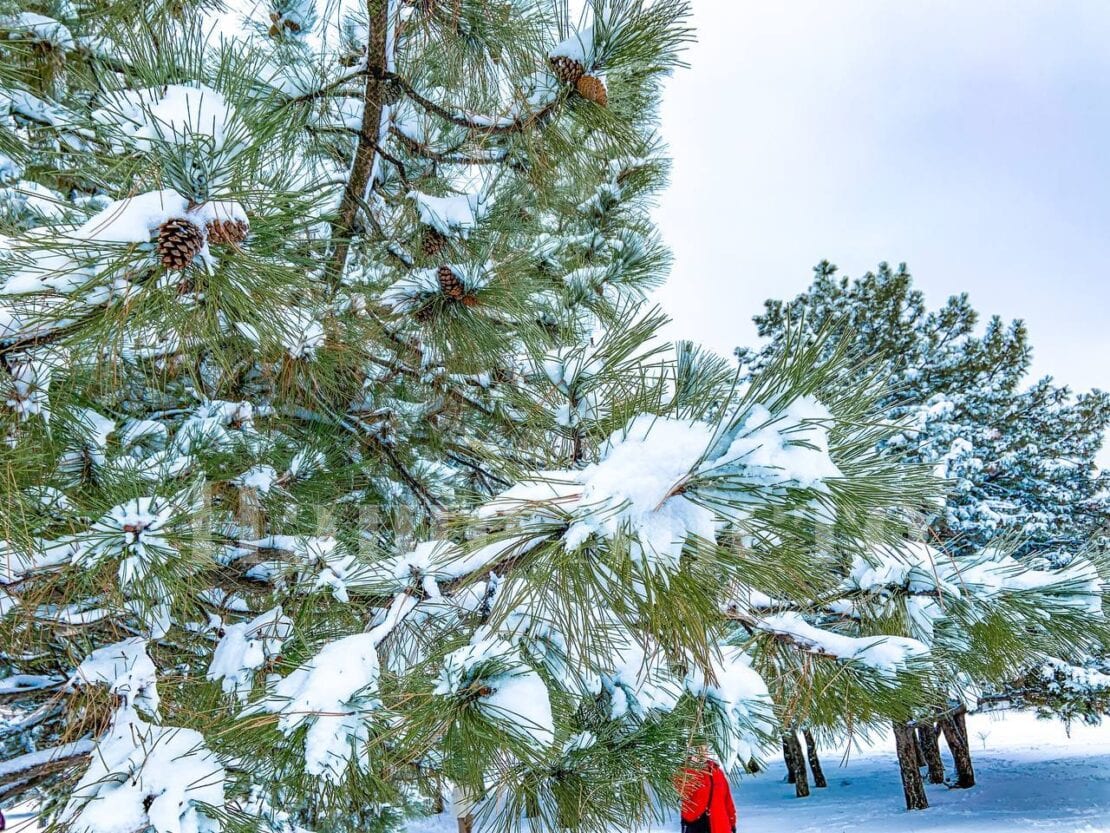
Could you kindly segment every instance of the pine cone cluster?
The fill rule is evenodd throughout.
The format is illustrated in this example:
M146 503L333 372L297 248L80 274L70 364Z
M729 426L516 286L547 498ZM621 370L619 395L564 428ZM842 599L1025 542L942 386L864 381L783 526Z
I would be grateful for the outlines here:
M189 265L204 246L205 238L202 229L189 220L181 218L169 219L159 227L156 249L163 267L169 270L183 270Z
M549 58L549 62L552 69L553 73L562 84L576 85L585 72L585 68L580 62L573 58L560 55Z
M580 96L602 107L607 107L607 89L603 81L599 78L589 75L583 75L576 81L576 90Z
M433 226L423 226L421 238L421 248L424 255L429 257L433 257L439 254L447 245L448 238Z
M442 293L448 298L455 301L462 301L466 296L466 288L463 282L454 272L450 266L444 265L439 266L437 275L440 288Z
M276 11L270 11L271 25L269 29L269 35L276 38L287 30L295 35L300 32L301 28L300 24L293 20Z
M222 220L218 219L210 221L206 225L207 237L211 243L227 245L237 245L245 241L249 231L249 225L244 220Z

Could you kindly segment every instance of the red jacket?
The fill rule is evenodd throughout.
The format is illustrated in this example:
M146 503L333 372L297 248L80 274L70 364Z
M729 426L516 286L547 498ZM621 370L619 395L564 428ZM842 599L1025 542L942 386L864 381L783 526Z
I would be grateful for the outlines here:
M710 786L712 782L712 803L709 809L710 833L733 833L736 829L736 813L727 777L721 767L716 762L709 760L704 769L686 769L677 776L676 782L683 800L681 811L682 819L687 822L693 822L705 812L710 798Z

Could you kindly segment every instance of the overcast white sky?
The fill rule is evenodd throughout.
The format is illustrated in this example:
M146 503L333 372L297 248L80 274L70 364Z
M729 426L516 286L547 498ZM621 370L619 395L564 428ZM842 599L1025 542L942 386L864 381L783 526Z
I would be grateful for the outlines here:
M1106 274L1110 264L1110 2L1105 0L692 0L699 42L687 53L690 65L667 84L662 129L674 158L673 181L657 214L676 259L675 271L658 298L674 319L669 337L693 338L723 351L755 339L751 317L768 297L791 297L809 283L812 265L826 257L854 277L881 261L906 261L933 307L951 294L967 290L979 312L1026 319L1036 353L1035 370L1081 388L1110 387L1110 285Z

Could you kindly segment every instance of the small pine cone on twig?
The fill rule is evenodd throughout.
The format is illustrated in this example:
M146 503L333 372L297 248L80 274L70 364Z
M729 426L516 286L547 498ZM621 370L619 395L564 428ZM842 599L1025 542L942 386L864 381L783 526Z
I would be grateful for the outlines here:
M181 218L173 218L162 224L159 229L156 247L162 266L169 270L183 270L189 265L204 246L205 238L202 229L189 220Z
M562 55L558 55L549 58L549 63L555 76L562 84L576 85L585 72L585 67L577 59Z
M448 265L441 265L438 269L437 274L439 285L442 292L446 297L454 301L462 301L467 295L466 288L462 281Z
M602 107L607 107L607 90L603 81L599 78L589 75L583 75L576 81L576 90L580 96Z
M283 14L272 10L270 14L271 25L267 33L272 37L276 38L284 34L286 30L294 34L301 33L302 27L295 19L287 17Z
M245 241L249 231L249 226L244 220L229 220L217 219L206 223L206 230L208 238L211 243L230 245L237 245Z
M447 236L443 234L433 226L423 226L421 238L421 248L424 255L429 257L433 257L437 255L446 247L448 240Z

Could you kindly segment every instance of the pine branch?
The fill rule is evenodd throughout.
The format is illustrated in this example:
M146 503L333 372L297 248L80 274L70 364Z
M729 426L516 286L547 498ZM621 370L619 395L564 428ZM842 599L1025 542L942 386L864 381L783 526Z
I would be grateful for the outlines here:
M475 165L498 164L504 163L508 157L507 152L501 149L488 151L484 154L479 152L465 153L458 152L458 147L450 150L438 151L425 144L420 143L393 126L390 133L405 146L410 152L436 163L445 164Z
M344 272L361 200L365 198L374 169L383 116L385 112L385 76L388 64L387 44L390 4L387 0L368 0L370 32L367 50L366 78L363 95L363 117L353 162L336 217L331 226L332 254L327 273L333 287L338 287Z
M0 763L0 785L24 781L79 766L87 760L95 748L94 742L90 740L80 740L74 742L40 751L25 754Z
M433 101L422 95L403 77L394 73L387 73L386 78L394 83L413 101L426 110L457 126L466 128L482 134L493 135L516 133L546 121L556 110L561 102L561 97L556 97L538 110L516 115L509 119L502 117L492 117L449 108Z

